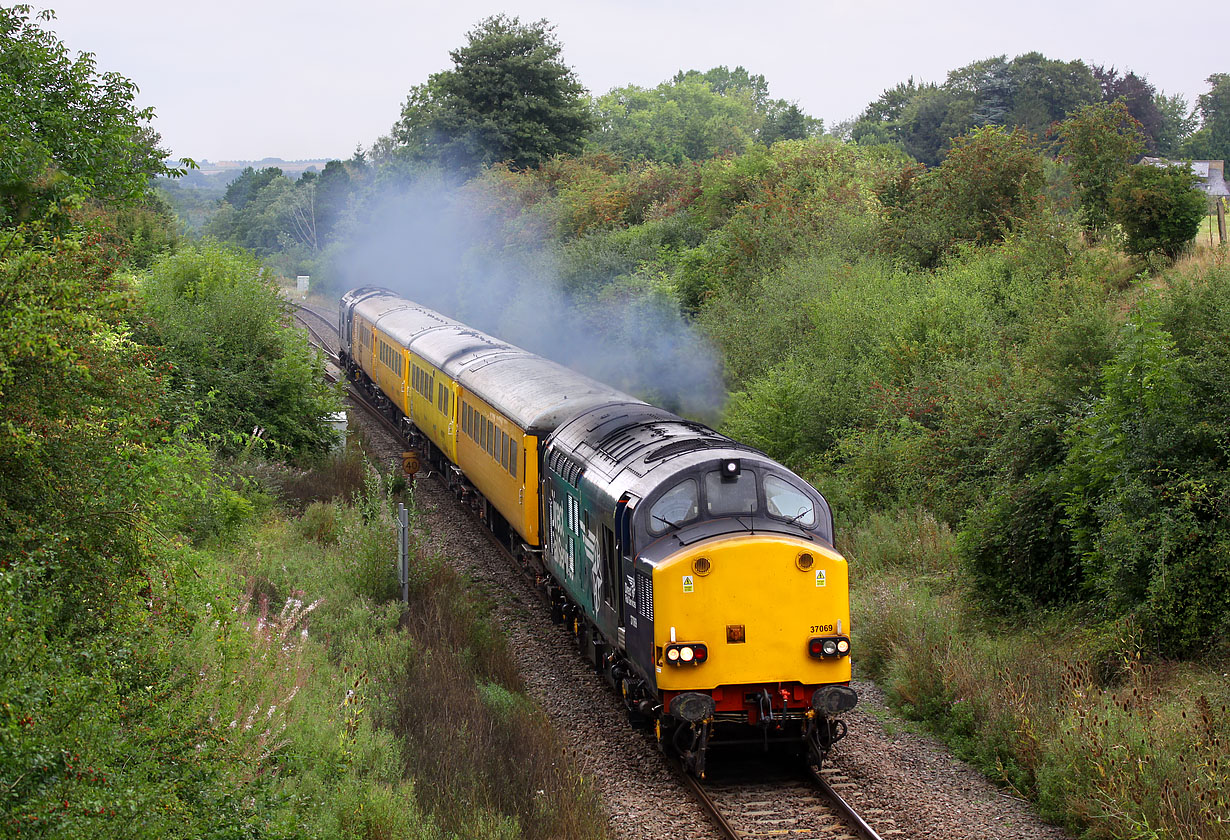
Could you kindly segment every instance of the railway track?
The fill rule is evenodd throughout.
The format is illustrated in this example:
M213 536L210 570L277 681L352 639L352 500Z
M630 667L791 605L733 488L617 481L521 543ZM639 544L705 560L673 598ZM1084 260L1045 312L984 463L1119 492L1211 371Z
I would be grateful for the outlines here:
M854 783L834 768L803 767L779 757L775 762L757 758L714 767L707 780L698 780L680 767L676 768L683 781L728 840L750 840L769 837L796 840L876 840L899 837L902 833L893 826L880 834L849 804L839 791L856 789ZM880 811L870 815L882 823L893 824L891 819Z
M698 780L676 763L674 768L682 783L712 820L717 830L730 840L758 840L764 838L799 840L877 840L902 836L894 826L879 835L840 793L854 789L856 785L834 768L800 767L798 762L779 760L775 762L751 761L711 769L709 780ZM338 360L339 340L334 320L311 308L298 306L294 315L336 366ZM404 447L408 446L396 424L370 403L359 389L346 382L350 401L378 423ZM484 527L483 534L518 574L526 571L496 536ZM879 811L868 814L889 825L893 819Z

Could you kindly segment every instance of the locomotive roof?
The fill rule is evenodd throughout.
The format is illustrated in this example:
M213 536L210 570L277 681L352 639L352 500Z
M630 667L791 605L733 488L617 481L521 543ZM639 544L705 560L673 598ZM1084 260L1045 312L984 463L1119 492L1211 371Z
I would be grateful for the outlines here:
M613 502L628 493L642 499L653 496L657 490L674 485L673 477L725 459L739 459L744 465L757 467L761 472L791 477L796 487L809 489L820 512L814 528L804 528L832 542L832 521L827 502L819 492L787 468L758 450L734 440L702 424L687 420L655 406L622 404L598 407L561 425L552 438L551 447L556 452L563 452L581 467L589 483L602 489Z
M552 443L584 463L587 470L597 469L609 480L613 480L626 470L639 479L659 467L669 465L671 471L698 462L723 457L757 457L770 460L759 451L738 442L700 423L684 419L664 409L643 403L605 406L576 417L558 431Z

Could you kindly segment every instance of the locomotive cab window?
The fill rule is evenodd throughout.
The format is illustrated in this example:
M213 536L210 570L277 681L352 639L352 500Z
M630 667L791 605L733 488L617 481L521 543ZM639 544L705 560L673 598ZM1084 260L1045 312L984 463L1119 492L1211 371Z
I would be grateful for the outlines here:
M679 526L696 518L699 512L699 494L697 480L689 478L681 481L669 490L652 505L649 512L649 529L652 534L658 535L673 527Z
M806 527L814 526L816 521L815 507L812 501L804 492L788 482L776 476L769 475L764 478L764 489L767 511L771 516L783 518Z
M756 477L755 473L745 469L736 475L724 475L719 471L708 472L705 477L706 514L712 516L733 515L755 513L758 508Z

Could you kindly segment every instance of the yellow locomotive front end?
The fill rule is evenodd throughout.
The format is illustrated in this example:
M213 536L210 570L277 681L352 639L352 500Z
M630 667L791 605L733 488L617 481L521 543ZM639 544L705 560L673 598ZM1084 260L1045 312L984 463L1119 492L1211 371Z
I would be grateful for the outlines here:
M660 692L711 691L718 711L736 712L754 724L760 711L770 712L792 707L797 711L812 700L799 694L807 688L850 681L848 577L846 561L839 553L815 543L780 534L733 534L680 551L654 570L655 609L655 668ZM757 700L748 704L746 696L765 689L771 696L768 706ZM826 654L824 641L833 642Z
M637 589L635 622L630 622L629 655L650 676L659 736L668 740L701 776L709 744L747 742L805 744L817 763L846 730L839 716L855 706L858 697L849 686L851 645L847 561L831 544L831 517L821 496L792 474L761 458L701 457L677 469L637 510L648 540L640 553L637 574L651 574L652 584Z

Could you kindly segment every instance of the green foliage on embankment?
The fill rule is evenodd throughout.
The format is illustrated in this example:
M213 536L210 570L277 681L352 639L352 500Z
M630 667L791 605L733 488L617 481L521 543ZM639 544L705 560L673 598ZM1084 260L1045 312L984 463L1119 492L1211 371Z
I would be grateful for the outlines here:
M1176 263L1132 259L1110 234L1093 244L1082 235L1080 217L1047 200L1043 177L1050 167L1023 135L987 128L955 143L943 165L924 172L892 152L808 140L655 174L648 194L641 164L615 168L606 158L574 159L530 172L491 171L474 189L488 189L514 248L529 225L553 232L563 283L583 301L601 300L605 289L668 291L715 344L732 390L722 427L801 471L828 494L838 517L838 546L851 558L858 668L880 679L908 715L926 721L995 778L1040 801L1049 815L1099 837L1133 837L1147 824L1164 836L1224 836L1203 808L1227 802L1226 733L1219 722L1230 607L1224 596L1227 580L1227 368L1230 263L1220 250L1198 252Z

